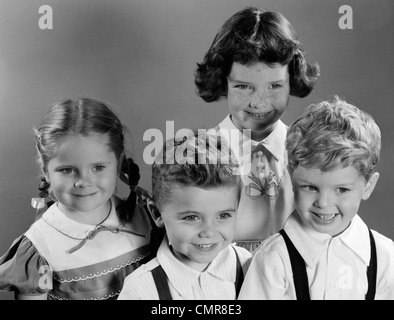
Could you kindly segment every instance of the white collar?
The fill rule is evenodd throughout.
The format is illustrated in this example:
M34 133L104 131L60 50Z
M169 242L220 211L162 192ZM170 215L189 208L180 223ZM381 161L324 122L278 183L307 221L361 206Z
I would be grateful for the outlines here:
M301 225L299 216L295 210L287 221L284 228L289 237L303 258L307 265L313 267L319 260L322 253L327 250L331 240L335 239L348 247L363 260L366 265L369 265L370 257L370 244L368 227L357 214L354 218L353 218L348 228L342 233L336 237L332 237L327 234L320 233L311 228L304 229L306 228Z
M233 150L237 146L241 146L251 141L251 146L253 150L258 144L262 144L276 159L278 162L283 163L286 167L287 163L286 155L286 150L284 142L286 138L287 130L287 126L279 119L276 126L272 132L264 139L260 141L253 140L248 136L243 133L239 134L239 141L234 141L230 138L230 146ZM233 130L237 130L241 131L234 125L229 114L218 126L220 130L226 130L230 132Z
M217 278L231 282L235 282L236 276L236 260L235 251L231 245L221 251L204 272L199 272L187 266L178 260L173 254L168 244L168 238L165 236L157 253L157 258L159 263L162 267L174 288L177 290L180 295L192 296L192 287L198 284L200 276L204 273L208 273Z
M88 236L90 232L94 230L96 227L95 225L83 224L69 218L60 210L58 206L58 202L53 203L47 211L43 214L42 219L49 225L58 231L72 238L83 240ZM120 223L116 213L116 201L113 197L109 200L112 201L112 206L111 211L108 217L103 224L107 226L114 226L119 227Z

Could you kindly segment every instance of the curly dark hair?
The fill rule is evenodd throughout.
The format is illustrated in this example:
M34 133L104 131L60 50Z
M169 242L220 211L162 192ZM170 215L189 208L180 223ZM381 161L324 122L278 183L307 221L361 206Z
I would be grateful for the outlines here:
M197 68L195 75L196 92L205 102L214 102L227 95L227 78L235 61L246 66L257 62L263 62L269 65L277 64L288 65L290 80L290 96L305 97L311 92L320 73L319 65L307 63L304 52L298 39L297 33L289 21L280 12L271 12L252 7L248 7L236 13L226 21L215 37L211 46L206 54L202 63L197 63Z

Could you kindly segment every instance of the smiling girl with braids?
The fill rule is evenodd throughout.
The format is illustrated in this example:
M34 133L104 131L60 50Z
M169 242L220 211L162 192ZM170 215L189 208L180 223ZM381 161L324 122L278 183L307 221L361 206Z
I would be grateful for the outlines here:
M139 178L139 168L133 161L125 157L124 138L125 128L106 104L92 99L63 100L50 107L35 132L38 161L43 174L43 180L39 187L41 197L47 197L49 193L53 194L56 200L36 221L25 234L16 239L7 253L0 258L0 289L15 291L15 299L116 299L122 287L125 277L145 261L151 252L149 247L151 227L149 215L143 207L150 194L137 186ZM118 177L130 186L130 195L127 200L122 200L114 194Z

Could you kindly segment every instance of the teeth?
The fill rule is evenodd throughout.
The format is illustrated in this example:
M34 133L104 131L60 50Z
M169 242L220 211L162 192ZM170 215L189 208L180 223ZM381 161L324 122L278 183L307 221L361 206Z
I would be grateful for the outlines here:
M204 248L209 248L213 246L213 244L202 244L197 246Z
M331 220L336 216L336 214L326 215L328 214L322 215L314 213L319 219L326 220L326 221Z
M264 114L260 115L256 114L252 114L251 112L251 115L253 118L262 119L267 115Z

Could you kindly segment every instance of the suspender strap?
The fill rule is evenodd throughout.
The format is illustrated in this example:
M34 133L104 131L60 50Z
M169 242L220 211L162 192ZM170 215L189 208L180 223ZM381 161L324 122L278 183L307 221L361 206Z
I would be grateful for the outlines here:
M237 299L241 288L244 280L244 275L241 263L238 255L236 250L234 249L236 256L236 278L235 282L236 298Z
M152 270L152 274L159 296L159 300L172 300L172 297L169 288L168 284L167 277L161 265L158 266Z
M290 257L293 274L296 293L298 300L310 300L308 282L306 271L305 263L301 256L283 229L279 231L283 237L285 241ZM369 265L367 269L368 289L367 294L366 292L365 300L374 300L376 291L377 273L377 257L375 241L371 230L369 230L371 253L370 261Z
M284 230L282 228L279 232L285 240L286 245L290 258L294 281L295 288L297 300L310 300L308 280L307 276L305 263L303 259L297 250Z
M370 229L369 230L370 241L371 251L371 256L369 265L367 269L368 286L368 290L365 297L365 300L374 300L376 291L377 271L377 260L376 247L374 238Z
M160 265L153 269L152 270L152 274L159 296L159 300L173 300L169 289L167 277L161 265ZM236 292L236 299L237 299L244 280L244 275L241 263L238 255L236 250L234 249L236 257L236 279L234 284Z

